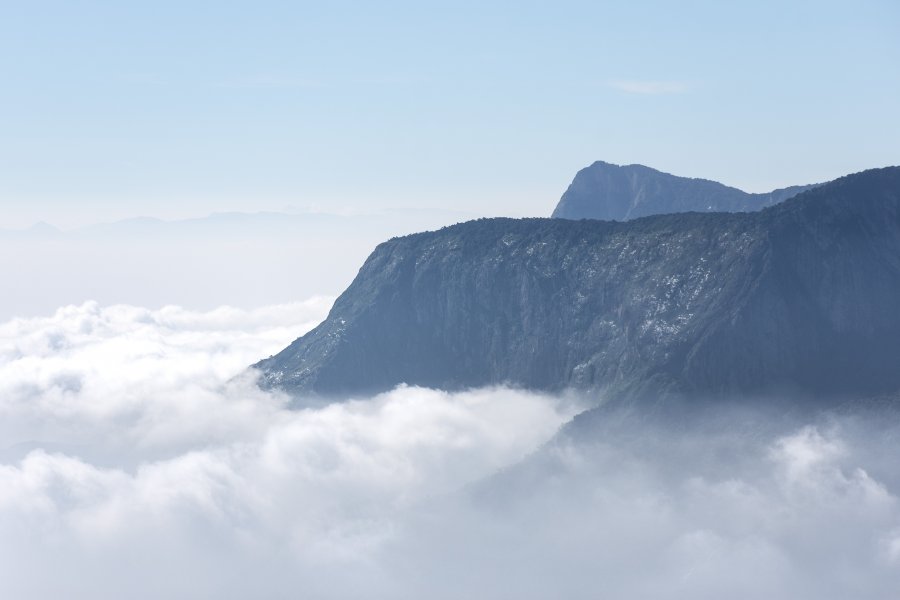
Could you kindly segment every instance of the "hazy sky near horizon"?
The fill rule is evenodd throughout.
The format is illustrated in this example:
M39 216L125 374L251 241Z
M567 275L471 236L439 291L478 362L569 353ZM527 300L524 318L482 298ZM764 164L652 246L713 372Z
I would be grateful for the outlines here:
M0 227L23 227L41 219L63 227L144 215L174 218L231 210L363 212L402 207L463 210L486 215L547 215L576 171L595 160L642 164L683 175L711 178L752 191L829 179L866 168L900 163L900 116L900 4L890 0L755 2L404 2L173 2L49 1L4 4L0 16Z

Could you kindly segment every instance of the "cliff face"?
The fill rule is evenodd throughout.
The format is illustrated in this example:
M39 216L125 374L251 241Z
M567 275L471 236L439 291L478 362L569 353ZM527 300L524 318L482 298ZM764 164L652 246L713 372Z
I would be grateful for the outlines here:
M710 180L679 177L641 165L620 166L598 161L578 173L553 212L551 218L616 220L622 221L651 215L686 212L750 212L774 205L816 186L812 185L796 186L759 194L749 193Z
M450 389L504 383L540 390L605 389L626 397L663 392L685 393L758 392L787 388L815 394L879 393L900 388L900 168L887 168L846 177L756 213L658 215L625 223L552 219L487 219L387 241L372 253L349 288L339 297L325 322L280 353L257 364L263 385L295 393L335 396L384 390L402 382Z

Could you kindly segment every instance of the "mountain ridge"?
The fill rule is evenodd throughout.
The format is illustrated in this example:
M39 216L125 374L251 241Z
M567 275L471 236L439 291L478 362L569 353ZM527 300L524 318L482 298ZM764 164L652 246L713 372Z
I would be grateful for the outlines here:
M652 216L625 222L552 219L486 219L393 239L378 246L322 324L278 354L257 363L262 387L281 388L295 395L343 396L384 390L401 383L451 389L501 384L548 391L576 388L635 398L660 394L758 393L779 388L811 394L878 393L900 390L900 313L895 306L900 295L900 172L896 166L847 176L756 213L682 213Z

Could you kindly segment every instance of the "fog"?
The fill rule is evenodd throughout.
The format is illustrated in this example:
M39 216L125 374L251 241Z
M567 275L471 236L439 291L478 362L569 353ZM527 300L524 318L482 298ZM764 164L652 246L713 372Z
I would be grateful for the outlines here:
M89 303L61 308L49 316L12 320L0 325L0 598L201 598L892 598L900 587L899 422L887 408L845 409L818 414L734 405L698 410L674 422L600 414L566 425L596 399L536 394L501 387L453 393L410 387L332 405L291 410L287 396L259 391L245 366L276 351L326 316L332 297L248 310L221 308L209 311Z
M433 210L404 210L365 215L250 213L220 213L201 218L174 221L140 218L61 231L43 223L23 231L0 230L0 272L11 285L0 297L0 322L16 316L34 317L50 313L62 304L79 303L89 298L108 305L121 303L157 307L172 303L198 310L208 310L223 304L248 308L287 302L317 294L337 295L348 286L364 261L377 245L390 237L443 227L471 217L463 213Z

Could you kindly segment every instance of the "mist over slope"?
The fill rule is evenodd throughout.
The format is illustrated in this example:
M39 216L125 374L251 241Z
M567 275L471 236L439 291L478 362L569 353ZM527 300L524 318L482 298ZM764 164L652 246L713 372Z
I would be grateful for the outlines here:
M625 223L555 219L487 219L391 240L379 246L332 308L326 321L273 357L257 363L265 386L299 394L341 395L385 390L402 383L452 389L501 384L553 391L571 387L633 398L656 398L658 394L732 394L790 390L820 398L893 392L900 387L900 168L893 167L849 175L757 213L678 214L654 216Z
M585 438L569 430L523 463L471 488L463 503L444 506L446 511L463 511L468 527L458 533L458 521L431 516L415 523L431 527L428 537L445 540L437 557L448 566L442 581L471 590L502 590L518 597L617 598L890 598L897 583L897 472L893 464L898 424L896 405L888 411L794 414L773 410L784 398L766 408L738 403L722 406L704 405L676 426L663 420L615 419Z
M576 219L594 219L623 221L651 215L687 212L748 212L774 205L818 185L799 185L763 193L750 193L709 180L675 176L638 164L622 166L599 161L579 171L552 213L552 218Z

